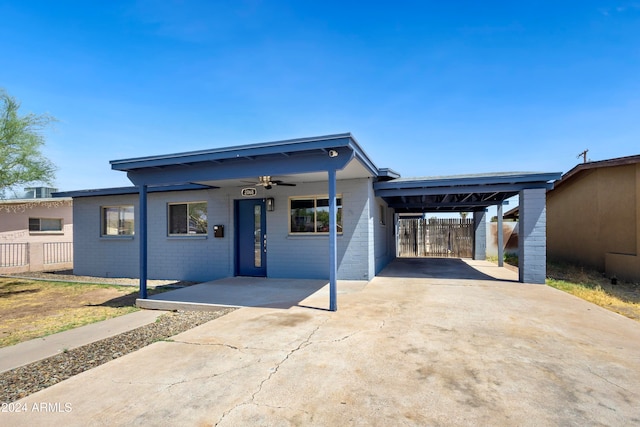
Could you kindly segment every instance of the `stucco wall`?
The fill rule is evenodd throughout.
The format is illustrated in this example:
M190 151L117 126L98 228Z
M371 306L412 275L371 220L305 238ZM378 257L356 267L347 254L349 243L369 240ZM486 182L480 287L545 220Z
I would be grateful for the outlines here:
M639 242L638 227L640 219L638 212L640 181L640 164L599 168L582 172L555 189L547 193L547 228L548 254L550 259L563 260L606 271L606 253L636 256Z
M73 239L73 217L72 202L69 200L61 200L53 202L28 202L12 204L3 204L0 208L0 243L57 242L71 242ZM29 218L63 219L63 232L29 232Z
M518 241L518 222L505 221L503 224L503 250L505 254L513 254L517 255L519 250ZM486 256L493 256L497 257L498 253L498 243L497 222L486 222L487 229L486 238L487 243L486 246Z
M7 201L0 204L0 244L4 245L0 249L0 274L10 274L31 271L59 270L71 268L69 245L73 242L73 218L72 201L68 199L36 199L24 201ZM62 219L62 231L29 231L29 218L54 219ZM12 243L24 244L17 250L14 245L5 245ZM65 245L49 245L49 243L65 243Z
M149 221L148 226L148 275L150 279L208 280L235 275L234 223L233 200L240 198L240 187L205 190L148 194ZM274 197L276 210L267 213L267 277L328 278L329 239L327 235L289 235L289 197L328 195L327 182L299 184L295 187L277 186L270 190L258 189L257 197ZM75 254L75 273L103 276L138 277L139 245L136 237L100 237L100 206L128 204L134 206L137 230L138 195L124 196L88 197L74 199L74 210L76 235ZM374 220L368 196L371 182L367 179L337 181L337 192L342 197L344 233L337 238L338 260L338 279L371 279L376 269L376 261L369 241L373 239L372 229ZM206 201L208 205L208 237L167 237L167 202ZM225 238L213 238L212 227L217 224L225 225Z

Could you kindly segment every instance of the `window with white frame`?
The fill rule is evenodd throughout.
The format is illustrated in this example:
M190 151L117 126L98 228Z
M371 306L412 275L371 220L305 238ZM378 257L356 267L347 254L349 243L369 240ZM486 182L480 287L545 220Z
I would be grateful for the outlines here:
M168 231L169 235L206 235L208 230L207 211L207 202L188 202L186 203L172 203L168 204Z
M63 220L59 218L28 218L28 226L29 232L63 232Z
M134 207L131 205L124 205L120 206L106 206L101 208L102 225L101 236L130 236L134 235Z
M386 224L386 210L384 206L385 205L380 204L379 207L379 223L381 226L385 226Z
M289 229L291 234L329 233L329 200L327 196L307 196L305 197L297 197L289 199L290 221L290 225ZM342 234L342 198L337 196L337 232Z

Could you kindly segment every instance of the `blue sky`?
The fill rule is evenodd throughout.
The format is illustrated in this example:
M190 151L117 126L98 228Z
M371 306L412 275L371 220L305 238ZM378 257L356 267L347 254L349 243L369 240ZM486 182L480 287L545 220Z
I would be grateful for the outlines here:
M124 173L111 171L108 160L345 132L351 132L378 167L391 167L406 177L502 171L531 171L566 172L580 161L575 157L587 147L592 161L640 153L640 1L534 1L398 1L394 2L304 1L104 1L0 1L1 87L22 102L22 112L50 113L60 120L47 134L46 154L59 166L56 185L64 190L130 185Z

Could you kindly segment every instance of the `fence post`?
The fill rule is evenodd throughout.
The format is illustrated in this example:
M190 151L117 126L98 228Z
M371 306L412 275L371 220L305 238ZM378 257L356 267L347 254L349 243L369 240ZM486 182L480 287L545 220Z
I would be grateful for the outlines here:
M44 268L44 246L43 242L30 242L28 247L29 259L28 257L29 267L29 271L42 271Z

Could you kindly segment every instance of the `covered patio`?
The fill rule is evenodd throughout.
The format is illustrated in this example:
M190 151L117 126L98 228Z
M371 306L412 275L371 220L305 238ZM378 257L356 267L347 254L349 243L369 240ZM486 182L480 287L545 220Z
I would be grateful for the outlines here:
M111 161L112 169L127 172L127 176L139 190L140 288L141 301L147 298L146 284L148 275L148 192L160 187L195 186L212 189L241 185L259 175L261 184L266 190L276 185L294 185L298 182L325 182L328 195L328 217L329 287L330 311L337 311L337 273L338 267L337 252L337 180L359 178L391 179L399 177L393 170L376 167L350 133L298 139L191 152ZM265 252L267 238L263 227L259 232L263 235L260 240L264 240ZM275 176L288 176L289 182L284 184Z
M299 279L283 279L260 277L229 277L154 295L145 299L138 299L137 304L140 308L162 310L193 310L214 311L231 307L254 307L288 309L295 307L302 307L319 310L330 310L330 306L317 303L321 301L327 301L330 291L329 283L325 280ZM377 276L384 278L425 279L424 285L477 283L486 282L518 282L518 275L514 271L487 261L435 258L396 258ZM365 281L337 280L337 295L348 295L362 292L369 282Z
M371 279L392 257L379 261L376 251L380 242L375 233L374 217L378 207L395 212L394 227L399 213L454 212L473 212L474 230L473 260L480 261L486 259L486 211L489 206L497 206L499 262L502 267L502 213L504 201L516 195L520 197L520 215L519 282L544 283L546 274L546 229L545 194L560 173L517 172L418 178L401 178L394 170L376 167L350 133L341 134L156 156L111 161L112 169L126 172L138 193L139 219L136 232L139 246L140 301L147 300L149 203L148 193L181 189L220 189L239 188L248 182L266 190L278 185L289 186L316 184L326 192L328 225L323 231L327 237L327 267L329 310L337 311L338 269L343 264L352 269L365 263L365 278ZM358 190L366 200L366 213L359 218L365 232L353 233L364 238L349 246L362 248L362 253L356 254L347 262L338 259L338 180L358 180L366 181L369 188ZM267 253L266 221L263 216L262 223L255 226L257 258L260 244ZM239 230L243 230L239 216L232 232L236 249L239 245ZM243 274L236 257L234 275L268 276L265 267L257 274ZM240 211L237 196L228 198ZM290 283L292 295L297 295L297 285ZM285 266L280 263L280 275ZM392 237L390 228L387 236Z

